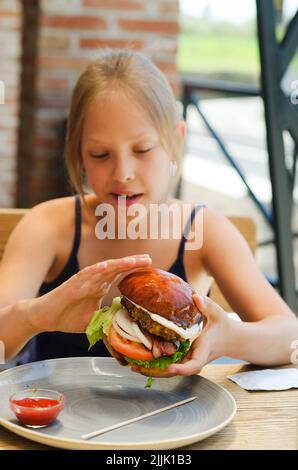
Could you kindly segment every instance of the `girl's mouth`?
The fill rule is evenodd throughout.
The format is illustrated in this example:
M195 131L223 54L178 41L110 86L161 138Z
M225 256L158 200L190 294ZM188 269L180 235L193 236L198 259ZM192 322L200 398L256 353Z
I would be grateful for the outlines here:
M142 198L143 194L143 193L136 194L132 195L128 195L122 194L111 193L111 195L113 199L118 205L122 205L123 206L128 207L133 204L137 202Z

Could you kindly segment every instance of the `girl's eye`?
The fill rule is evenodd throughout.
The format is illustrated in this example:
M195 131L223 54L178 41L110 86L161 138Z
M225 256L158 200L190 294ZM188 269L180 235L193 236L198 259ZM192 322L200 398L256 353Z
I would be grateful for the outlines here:
M90 154L91 157L95 159L102 159L108 156L108 153L104 153L102 154Z
M151 150L153 149L151 148L146 148L148 149L144 149L136 150L136 153L142 154L147 153Z

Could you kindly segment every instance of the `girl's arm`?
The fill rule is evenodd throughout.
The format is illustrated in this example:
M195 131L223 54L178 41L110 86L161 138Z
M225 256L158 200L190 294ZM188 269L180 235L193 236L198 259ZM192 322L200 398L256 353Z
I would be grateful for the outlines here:
M202 257L205 268L215 280L232 308L240 317L244 322L254 322L278 315L285 321L289 320L292 321L296 318L294 314L283 300L269 283L259 269L246 241L239 232L229 220L216 212L209 209L204 209L204 236L202 250Z
M298 319L283 300L268 282L258 268L254 258L245 240L229 220L217 213L208 209L204 209L204 237L202 250L203 262L206 269L214 278L232 308L244 322L223 319L222 339L218 337L218 344L221 348L216 355L227 355L261 365L275 365L289 363L293 349L293 341L298 340ZM205 299L205 312L208 320L208 313L214 316L214 321L220 323L220 319L225 313L222 309L209 299ZM216 345L212 345L215 350Z
M204 365L221 356L228 356L248 361L254 364L265 366L277 365L290 363L294 347L298 339L298 319L261 273L245 240L233 225L224 217L209 209L204 209L204 236L201 257L206 270L216 281L233 310L241 317L242 322L230 319L225 311L208 297L202 297L196 294L194 300L198 308L205 316L204 327L200 335L194 342L190 351L183 364L172 364L167 370L164 376L181 375L192 375L200 372Z
M240 322L229 318L224 310L209 298L195 294L193 298L196 305L205 317L203 330L199 337L194 342L188 356L184 359L183 364L170 365L165 376L180 375L191 375L199 373L205 365L221 356L228 356L244 360L260 366L271 366L291 363L291 357L297 358L297 353L294 349L298 336L298 322L295 316L287 317L280 315L273 315L254 322Z
M117 259L111 259L86 267L55 289L40 297L33 299L21 300L13 304L0 309L0 340L4 349L6 361L14 357L27 342L36 334L48 331L59 331L73 333L83 333L88 325L95 310L99 308L112 283L116 281L121 274L136 268L151 265L151 258L146 255L136 255Z
M298 320L295 318L285 318L281 315L271 315L259 321L250 323L244 322L230 321L230 343L226 354L232 357L245 360L254 364L262 366L271 366L290 363L295 347L297 347L298 333Z
M111 285L122 273L137 267L148 266L152 260L147 256L137 255L126 258L112 259L85 268L55 289L41 297L37 297L40 286L55 258L59 234L54 223L59 214L56 201L49 201L34 208L22 219L13 232L7 244L0 267L0 332L1 350L5 349L5 360L9 360L18 353L23 346L36 334L47 331L78 332L83 333L94 312L98 308Z
M38 334L38 330L31 324L28 318L29 308L28 301L24 300L11 305L9 305L0 309L0 331L1 351L4 356L1 361L5 362L11 359L18 354L18 353L34 335Z
M60 236L56 221L59 216L59 206L55 200L37 205L26 214L15 227L8 240L5 249L0 265L0 308L9 305L14 304L20 300L32 298L37 296L40 287L55 259L57 251L57 242Z
M50 202L41 204L35 207L26 214L16 226L8 240L0 265L0 339L5 350L5 359L8 360L17 354L20 350L33 336L39 332L29 321L31 308L34 304L31 299L35 298L42 282L55 259L57 234L54 222L57 212L55 200Z

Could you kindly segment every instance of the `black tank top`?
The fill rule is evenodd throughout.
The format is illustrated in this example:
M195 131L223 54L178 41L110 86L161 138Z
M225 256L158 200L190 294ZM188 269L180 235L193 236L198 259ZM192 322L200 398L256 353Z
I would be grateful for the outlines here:
M110 355L103 343L99 342L88 351L88 341L85 334L66 333L58 332L46 332L38 335L31 339L20 354L17 363L18 365L30 362L63 357L100 356L106 357ZM50 282L44 282L39 289L39 296L44 295L57 287L79 271L78 254L81 236L81 219L82 221L80 195L75 195L75 231L73 244L70 256L65 266L62 271L54 281ZM196 214L204 205L197 205L193 209L185 227L179 246L177 257L173 264L168 271L187 281L183 260L185 244L194 218Z

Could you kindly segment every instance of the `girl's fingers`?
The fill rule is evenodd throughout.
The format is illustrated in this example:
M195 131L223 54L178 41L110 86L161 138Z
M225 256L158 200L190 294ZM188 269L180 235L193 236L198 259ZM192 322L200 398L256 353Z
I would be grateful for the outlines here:
M110 283L110 284L114 283L121 277L122 273L120 273L116 274L114 273L109 276L105 276L104 279L105 281Z
M150 265L152 261L148 255L138 255L134 256L130 256L125 258L107 260L87 267L83 269L76 275L78 280L79 285L78 287L81 293L84 292L93 295L104 296L108 291L112 283L118 280L122 274L135 268ZM108 286L102 289L102 284L107 282Z
M209 350L208 343L200 338L200 339L190 352L191 353L190 357L186 357L186 361L179 364L173 364L168 367L168 372L173 373L176 375L182 375L184 376L197 374L203 369L204 365L208 363L209 354Z
M201 364L201 361L200 361L193 359L183 364L176 364L173 366L169 366L169 372L175 375L181 375L186 376L198 374L201 370L204 364Z
M114 267L130 264L136 264L144 262L146 262L151 259L149 255L131 255L133 256L122 257L124 258L113 259L109 259L105 261L107 264L109 268L116 268Z
M213 300L206 296L202 296L196 293L193 296L194 303L203 315L204 317L204 323L208 322L208 319L212 321L216 321L219 317L220 313L222 310L220 306L213 301Z
M99 290L101 290L97 293L103 294L105 295L109 290L111 286L111 283L107 282L105 282L99 286Z
M87 279L94 275L106 273L111 274L115 272L119 272L129 270L135 268L135 267L146 266L152 263L151 258L146 255L145 256L141 255L143 256L121 258L119 259L112 259L100 262L90 266L85 267L78 273L74 276L78 276L82 280Z
M132 262L130 259L127 261L121 261L119 264L118 260L112 260L114 262L109 264L109 260L104 270L100 265L98 271L95 267L92 272L92 284L101 281L114 282L124 273L134 268L138 267L149 266L153 261L149 258L140 258ZM117 261L115 264L114 261Z
M115 271L127 270L132 269L136 267L140 267L150 265L152 262L151 258L147 256L131 256L126 258L114 259L110 259L103 262L98 263L95 267L95 271L100 272L111 273Z

